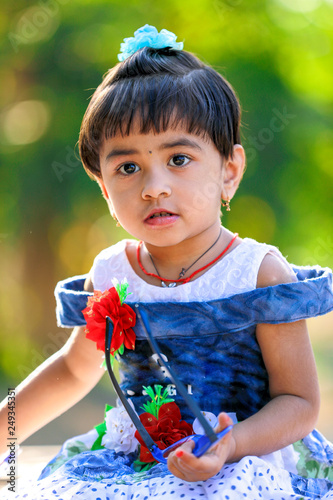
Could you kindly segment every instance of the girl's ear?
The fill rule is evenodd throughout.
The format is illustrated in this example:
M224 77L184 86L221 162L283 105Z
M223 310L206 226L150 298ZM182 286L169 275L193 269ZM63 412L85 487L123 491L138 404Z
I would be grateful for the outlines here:
M107 192L106 188L102 180L101 179L97 179L97 181L101 189L103 196L107 202L108 200L109 202L109 196Z
M99 177L98 179L96 179L101 189L103 196L107 203L109 208L109 210L113 218L115 218L115 215L113 205L110 198L104 183L103 182Z
M245 170L245 154L244 149L240 144L236 144L233 149L233 155L231 156L225 161L223 169L224 171L222 191L222 198L226 200L232 198L237 190Z

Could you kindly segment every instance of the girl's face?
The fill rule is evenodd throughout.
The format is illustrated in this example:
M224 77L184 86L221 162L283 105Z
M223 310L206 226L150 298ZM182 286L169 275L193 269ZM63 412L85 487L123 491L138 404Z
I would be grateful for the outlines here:
M156 134L141 134L135 131L128 136L118 135L103 142L100 154L100 163L102 178L100 184L109 205L111 213L115 215L125 230L135 237L155 246L172 246L199 235L214 225L220 225L220 212L221 196L226 198L235 194L230 182L230 173L220 154L211 140L187 132L181 127Z

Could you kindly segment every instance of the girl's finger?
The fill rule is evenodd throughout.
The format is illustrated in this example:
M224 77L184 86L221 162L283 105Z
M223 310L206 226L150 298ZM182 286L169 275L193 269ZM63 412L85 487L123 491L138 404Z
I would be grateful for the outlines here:
M214 428L215 432L220 432L228 426L233 424L233 422L232 420L227 413L223 412L218 415L218 424L216 428L215 429Z

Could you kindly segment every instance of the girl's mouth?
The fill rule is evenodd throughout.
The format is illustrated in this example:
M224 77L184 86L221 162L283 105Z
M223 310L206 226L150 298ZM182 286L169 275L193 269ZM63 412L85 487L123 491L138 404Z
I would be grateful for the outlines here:
M156 211L147 217L144 221L147 224L151 226L163 226L171 224L175 222L179 217L178 215L167 211L161 210L163 211Z
M175 215L168 212L156 212L158 213L154 213L152 216L148 217L151 219L157 217L165 217Z

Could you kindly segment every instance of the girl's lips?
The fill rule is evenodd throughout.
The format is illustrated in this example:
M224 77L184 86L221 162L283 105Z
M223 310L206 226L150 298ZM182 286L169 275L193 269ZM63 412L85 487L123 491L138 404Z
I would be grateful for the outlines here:
M169 214L171 215L160 216L148 217L144 222L149 225L152 226L164 226L172 224L179 218L179 216L175 214Z

